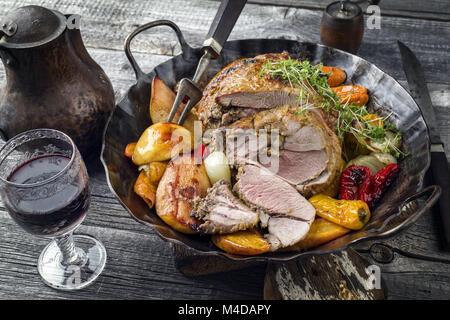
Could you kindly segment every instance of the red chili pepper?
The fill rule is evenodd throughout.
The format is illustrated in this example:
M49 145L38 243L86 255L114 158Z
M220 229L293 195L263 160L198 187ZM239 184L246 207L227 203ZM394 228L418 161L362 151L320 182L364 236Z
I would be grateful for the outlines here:
M203 144L200 144L197 148L194 153L194 157L196 160L198 159L200 163L207 157L209 156L210 152L208 148L208 147Z
M369 168L364 166L350 166L342 172L340 179L340 185L339 189L340 193L340 198L346 200L358 200L358 191L362 185L370 184L371 173Z
M372 198L372 177L368 178L363 184L362 183L359 189L358 188L357 200L360 200L364 202L371 208Z
M371 208L379 201L382 195L387 188L393 181L397 177L399 170L399 164L389 164L379 171L373 175L371 179L370 196L369 202L366 202ZM359 199L364 201L364 199Z
M371 176L369 168L362 166L352 166L348 168L342 173L340 181L340 195L341 199L350 200L360 200L366 202L369 208L373 208L380 199L383 193L396 177L399 171L399 167L398 164L389 164L372 176Z

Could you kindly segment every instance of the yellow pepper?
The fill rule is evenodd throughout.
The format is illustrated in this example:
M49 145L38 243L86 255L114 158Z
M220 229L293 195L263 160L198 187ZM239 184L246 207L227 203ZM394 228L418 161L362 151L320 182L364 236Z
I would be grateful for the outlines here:
M309 201L316 209L316 214L321 217L344 227L354 230L359 230L370 220L370 211L368 205L364 202L360 200L337 200L323 194L319 194L310 198Z
M369 114L363 117L371 126L376 126L382 128L384 127L384 123L382 118L379 116L375 114Z

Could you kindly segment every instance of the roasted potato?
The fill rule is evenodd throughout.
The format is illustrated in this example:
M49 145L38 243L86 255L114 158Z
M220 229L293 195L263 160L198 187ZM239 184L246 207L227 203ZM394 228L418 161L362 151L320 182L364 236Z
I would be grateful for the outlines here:
M330 87L335 87L340 85L345 82L346 78L346 72L336 67L322 66L320 69L325 73L330 73L330 75L327 81Z
M169 162L156 191L156 212L162 220L176 230L185 233L196 233L190 226L200 223L190 216L193 207L192 200L196 197L204 197L208 189L211 185L203 164L197 164L192 154L183 154Z
M154 206L156 197L156 189L157 191L156 185L151 183L145 171L141 171L135 183L134 188L135 193L139 195L147 204L151 209Z
M184 152L185 153L192 150L194 145L193 136L190 131L183 127L173 123L165 122L161 122L152 125L146 129L139 139L134 150L132 160L136 165L148 164L155 161L162 161L169 160L175 157L180 153Z
M154 77L152 82L152 86L150 102L150 116L153 123L165 122L168 118L171 109L176 96L176 94L158 77ZM188 116L182 126L186 128L193 134L194 132L194 122L199 119L191 112ZM185 105L183 103L178 110L174 118L173 122L178 122L179 117Z
M244 230L229 234L216 234L212 236L212 240L215 245L221 249L229 253L239 255L256 255L264 253L269 251L271 247L267 239L265 239L261 233L254 229L249 230Z
M307 235L304 239L292 246L281 249L283 251L295 251L300 250L307 249L318 246L325 243L337 238L347 233L351 230L329 221L319 217L317 217L311 225L310 229Z
M369 98L366 88L362 86L358 86L344 85L345 86L331 87L331 90L336 93L336 95L340 97L342 103L346 103L350 104L353 103L356 105L360 106L364 105L368 102Z
M167 162L152 162L151 164L145 165L140 166L139 169L145 171L151 183L157 185L161 179L164 173L167 166Z

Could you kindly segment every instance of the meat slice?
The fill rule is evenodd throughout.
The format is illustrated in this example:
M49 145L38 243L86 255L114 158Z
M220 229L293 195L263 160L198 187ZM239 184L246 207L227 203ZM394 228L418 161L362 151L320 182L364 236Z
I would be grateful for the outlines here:
M306 236L310 228L310 224L301 221L293 220L289 218L281 217L271 217L269 221L267 238L271 245L272 251L277 250L275 249L286 247L290 243L297 243ZM304 235L300 239L300 235Z
M263 224L267 224L269 234L267 236L272 246L272 250L276 250L279 248L289 246L296 243L305 237L315 216L315 209L296 189L286 182L266 169L253 165L245 165L238 170L237 181L233 188L246 203L261 214L261 219Z
M262 148L259 144L255 148L249 142L248 146L237 143L226 143L230 163L238 167L249 163L267 168L279 177L293 186L306 197L322 192L339 176L341 168L341 150L340 143L336 135L327 125L321 116L314 111L300 112L297 106L291 106L287 105L263 111L250 118L239 120L228 127L227 136L228 141L241 133L250 132L249 128L260 138L261 134L270 135L276 131L279 136L279 146L278 150L268 143L266 149ZM277 154L278 158L272 157L268 164L261 160L261 151L270 151L272 155ZM239 157L239 153L246 156L245 160ZM255 149L259 155L256 160L254 154ZM231 144L236 150L228 149ZM261 129L267 130L265 134Z
M211 188L208 189L206 197L194 199L194 207L191 216L203 221L203 223L194 227L199 231L206 234L225 233L231 233L240 230L245 230L255 226L259 221L259 217L257 213L253 211L241 201L232 193L230 185L224 178L214 184Z
M223 122L223 120L229 120L233 117L225 116L232 104L222 102L228 106L223 106L216 101L216 98L238 92L246 92L267 91L269 87L271 91L283 90L291 87L269 76L261 76L260 72L263 66L267 63L268 59L275 61L285 60L289 58L289 54L286 52L282 53L260 55L253 58L246 58L235 61L223 69L212 78L203 91L203 97L197 105L194 111L202 122L205 128L215 128L229 124L232 122Z
M264 109L268 109L284 105L292 105L306 103L306 101L299 100L300 91L288 87L277 90L273 90L271 91L265 88L260 91L241 91L216 97L216 103L222 106L227 107L233 106L243 108Z
M303 126L302 128L298 122L293 122L290 129L286 134L286 137L284 141L283 149L296 152L302 152L322 150L325 148L326 143L323 139L319 131L315 128L311 126Z
M232 123L239 120L243 118L248 118L253 116L262 110L263 109L249 108L230 107L225 113L224 112L221 119L221 123L226 124Z
M279 167L269 167L270 170L281 177L294 186L304 184L318 177L326 168L328 161L328 156L325 149L301 152L295 152L287 150L281 151L279 158Z
M234 61L219 72L213 77L204 89L202 98L193 110L202 122L205 129L211 129L228 125L239 119L238 113L254 115L255 109L261 111L285 105L298 105L304 108L312 108L321 100L321 96L311 97L309 102L298 98L302 96L299 88L292 88L288 81L276 79L266 74L261 75L261 71L268 61L276 62L285 60L290 57L288 52L259 55L253 58L246 58ZM335 122L337 118L336 112L319 109L315 111L324 118L328 126L334 130Z

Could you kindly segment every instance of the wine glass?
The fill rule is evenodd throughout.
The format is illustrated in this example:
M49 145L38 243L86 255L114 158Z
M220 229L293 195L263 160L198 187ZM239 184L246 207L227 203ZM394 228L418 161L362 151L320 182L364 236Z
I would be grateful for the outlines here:
M73 235L73 230L79 226L85 218L90 202L90 191L87 171L83 160L76 146L70 137L59 131L51 129L36 129L19 134L8 141L0 150L0 196L11 217L26 231L37 236L53 239L43 250L38 260L38 271L44 282L54 288L64 290L74 290L83 288L92 283L102 271L106 262L106 251L104 247L99 241L92 237L84 235Z

